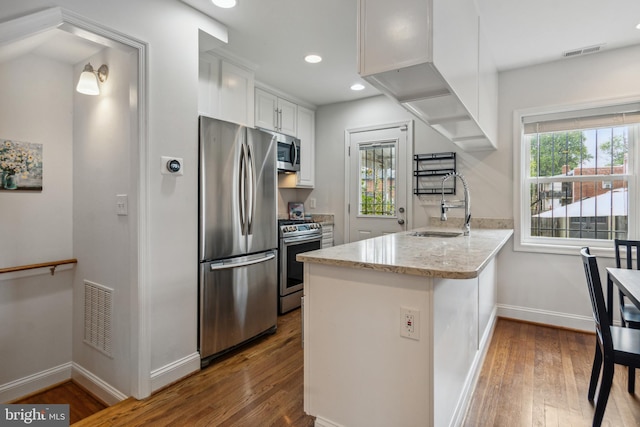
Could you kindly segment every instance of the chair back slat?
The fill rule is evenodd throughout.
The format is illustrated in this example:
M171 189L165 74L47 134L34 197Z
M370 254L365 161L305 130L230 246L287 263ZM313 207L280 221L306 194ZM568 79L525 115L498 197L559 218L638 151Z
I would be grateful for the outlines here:
M640 241L633 240L614 239L615 250L616 268L636 269L640 269L640 263L638 257L639 252L640 248ZM621 253L623 248L625 249L624 266L622 263L622 258ZM635 257L635 268L633 261Z
M581 249L581 255L584 267L587 284L592 305L594 320L596 324L596 332L600 344L604 347L604 351L613 351L613 344L612 340L608 313L606 308L605 299L595 255L590 255L589 248L586 247Z

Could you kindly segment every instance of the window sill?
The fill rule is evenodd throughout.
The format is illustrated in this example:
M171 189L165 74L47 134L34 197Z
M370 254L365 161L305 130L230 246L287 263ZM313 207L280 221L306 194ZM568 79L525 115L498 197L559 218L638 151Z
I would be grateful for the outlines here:
M612 241L606 241L606 247L602 241L596 241L586 240L577 244L567 242L567 244L553 243L521 242L514 238L514 251L519 252L523 252L549 254L567 255L580 256L580 250L584 247L589 247L591 254L602 257L611 258L615 257Z

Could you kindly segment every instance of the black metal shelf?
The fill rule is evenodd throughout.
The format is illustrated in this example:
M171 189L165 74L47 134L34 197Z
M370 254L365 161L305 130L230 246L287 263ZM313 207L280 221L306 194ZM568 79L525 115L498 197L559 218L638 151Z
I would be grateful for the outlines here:
M440 153L418 154L414 155L414 161L415 165L413 173L415 181L414 190L414 195L443 194L442 187L442 178L447 175L456 172L456 152L444 152ZM456 190L456 180L452 179L447 182L444 189L444 194L455 194Z

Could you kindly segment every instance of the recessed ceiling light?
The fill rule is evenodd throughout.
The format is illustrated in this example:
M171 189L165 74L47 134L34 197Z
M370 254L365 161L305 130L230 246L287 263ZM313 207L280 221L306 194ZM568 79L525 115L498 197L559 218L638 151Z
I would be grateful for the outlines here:
M357 84L353 84L350 88L354 91L359 91L364 89L365 87L365 86L359 83L355 83Z
M236 0L212 0L212 3L216 6L223 8L231 8L235 7L237 3Z
M322 57L316 54L310 54L304 57L305 61L309 63L318 63L322 61Z
M639 22L636 26L637 27L635 28L640 30L640 24Z

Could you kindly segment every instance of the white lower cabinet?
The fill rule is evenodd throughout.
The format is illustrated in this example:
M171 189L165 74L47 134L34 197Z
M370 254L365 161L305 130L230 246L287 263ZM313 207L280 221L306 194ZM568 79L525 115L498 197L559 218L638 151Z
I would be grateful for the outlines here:
M332 224L324 224L323 222L322 227L322 237L321 248L326 248L331 247L334 245L333 241L334 225Z

